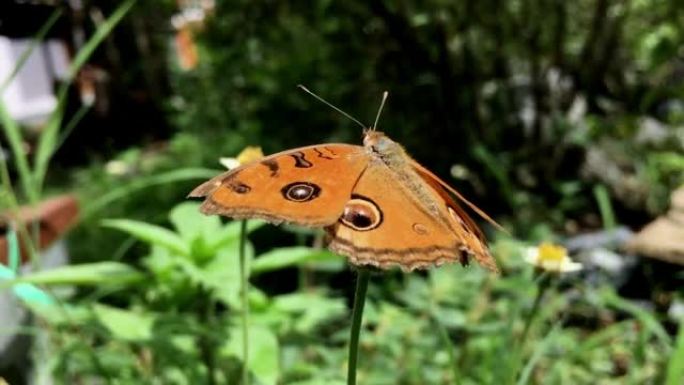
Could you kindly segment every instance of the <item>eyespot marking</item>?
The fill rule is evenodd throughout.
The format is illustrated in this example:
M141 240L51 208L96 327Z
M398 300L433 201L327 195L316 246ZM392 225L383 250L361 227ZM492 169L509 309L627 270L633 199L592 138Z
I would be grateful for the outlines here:
M428 229L423 224L419 223L414 223L412 226L414 232L420 235L427 235L428 233Z
M279 166L276 160L274 159L269 159L261 162L261 164L265 166L269 169L271 178L272 177L276 177L278 176Z
M233 182L228 186L236 193L241 194L245 194L251 191L251 187L241 182Z
M315 184L307 182L294 182L285 186L280 190L284 198L290 201L296 202L300 203L310 201L318 197L321 191L320 187Z
M346 226L358 231L368 231L377 228L383 222L383 215L377 204L370 199L361 195L353 194L351 199L346 203L342 214L339 221Z
M313 166L313 164L309 161L305 159L305 155L304 152L298 151L291 154L290 155L295 161L295 167L300 168L309 168Z

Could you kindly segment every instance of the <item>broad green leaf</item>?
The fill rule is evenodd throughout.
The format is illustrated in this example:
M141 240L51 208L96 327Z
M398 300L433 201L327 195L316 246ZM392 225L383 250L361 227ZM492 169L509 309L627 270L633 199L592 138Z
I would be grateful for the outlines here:
M124 232L134 237L147 243L153 244L165 247L174 252L183 255L188 256L190 251L189 245L179 236L175 233L165 228L143 222L125 219L109 219L102 222L103 226L116 229Z
M240 277L239 260L239 252L236 247L232 249L223 249L209 262L201 268L201 283L206 287L212 289L223 302L235 308L239 308ZM248 267L254 255L254 250L252 244L248 242L245 249L246 253L245 259Z
M228 244L235 242L239 239L241 232L241 221L232 221L225 225L221 231L207 235L207 240L213 249L218 249ZM266 222L259 220L247 220L246 229L247 234L264 226Z
M170 220L182 238L189 242L202 237L205 234L210 234L218 232L222 230L221 222L218 216L209 216L201 214L199 210L200 204L196 202L186 202L178 205L173 208L169 215Z
M334 299L325 297L322 293L312 292L281 295L274 298L273 304L277 309L295 315L294 323L292 326L294 330L300 333L309 333L317 326L328 320L344 316L347 312L347 308L345 302L342 298Z
M82 306L63 303L46 304L26 303L27 307L31 310L32 313L51 326L65 326L74 327L74 326L87 324L92 322L93 315L89 308Z
M248 331L248 347L249 351L248 366L251 374L263 385L276 385L280 372L279 363L279 344L275 335L268 329L264 327L256 325L250 325ZM243 330L239 327L232 327L230 330L230 338L221 348L221 354L231 357L231 356L243 361Z
M97 286L106 285L126 285L136 283L144 279L144 274L126 264L115 262L98 262L94 263L66 266L56 268L32 273L20 276L0 283L0 287L10 284L21 283L27 283L43 285L93 285Z
M143 314L128 310L124 310L99 304L94 304L93 311L96 317L112 334L116 338L128 341L139 341L150 340L153 335L153 327L156 316L151 314Z
M307 262L338 260L340 257L326 250L315 249L306 247L287 247L276 249L261 255L252 262L251 269L252 274L257 274L281 269L301 264Z

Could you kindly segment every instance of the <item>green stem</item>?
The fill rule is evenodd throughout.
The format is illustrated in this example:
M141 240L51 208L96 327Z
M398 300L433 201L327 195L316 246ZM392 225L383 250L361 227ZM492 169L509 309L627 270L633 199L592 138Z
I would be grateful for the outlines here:
M247 220L241 220L239 254L239 261L241 281L241 295L242 309L241 313L242 323L243 347L242 385L249 385L249 368L248 364L249 360L249 337L248 333L249 315L248 292L248 275L246 263L246 246Z
M521 336L520 343L521 347L523 345L528 335L533 321L539 309L540 304L543 297L547 289L549 288L551 281L549 278L548 274L544 273L539 278L538 290L531 309Z
M456 356L455 350L452 342L449 336L448 331L441 323L433 312L432 318L435 326L438 332L440 338L443 344L447 351L449 358L450 365L452 370L453 378L452 384L457 385L460 383L459 379L461 378L460 369L457 361ZM463 349L465 355L465 346Z
M358 350L359 338L366 295L368 285L370 276L370 271L365 268L358 268L357 283L355 294L353 310L351 332L350 337L347 385L356 385L356 372L358 357Z

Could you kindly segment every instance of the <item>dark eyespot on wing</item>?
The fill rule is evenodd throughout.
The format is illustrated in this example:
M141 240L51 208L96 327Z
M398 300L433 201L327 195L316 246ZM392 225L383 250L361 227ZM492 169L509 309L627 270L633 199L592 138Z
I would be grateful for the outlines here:
M377 204L369 198L353 193L351 199L346 203L342 214L339 220L342 224L357 231L367 231L372 230L380 226L383 221L383 214Z
M316 198L320 195L321 189L318 185L312 183L306 182L295 182L289 184L285 186L281 189L281 193L285 199L294 202L298 202L298 203L310 201Z
M301 151L297 151L289 155L295 160L295 167L300 168L309 168L313 166L313 164L305 158L305 154Z
M267 167L270 171L270 177L274 177L278 176L279 167L278 162L274 159L269 159L261 162L261 164Z
M231 189L235 192L239 194L245 194L251 191L251 187L241 182L234 182L229 185Z

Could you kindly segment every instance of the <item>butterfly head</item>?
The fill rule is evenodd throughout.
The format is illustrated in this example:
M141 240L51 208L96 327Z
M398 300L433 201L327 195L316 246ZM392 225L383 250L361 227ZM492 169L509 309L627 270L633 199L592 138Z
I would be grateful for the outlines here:
M364 131L364 137L363 141L365 148L375 153L384 154L388 154L396 152L400 148L398 143L395 142L388 137L382 132L370 129Z

